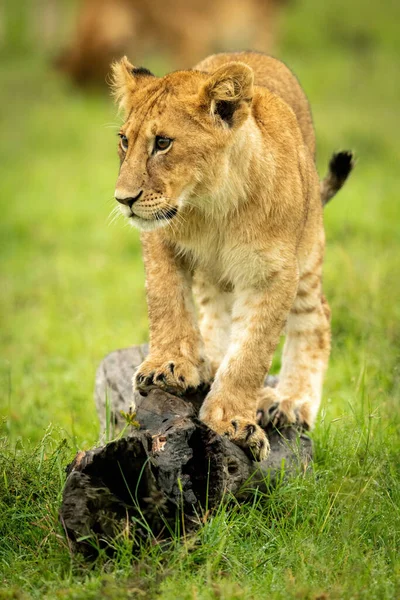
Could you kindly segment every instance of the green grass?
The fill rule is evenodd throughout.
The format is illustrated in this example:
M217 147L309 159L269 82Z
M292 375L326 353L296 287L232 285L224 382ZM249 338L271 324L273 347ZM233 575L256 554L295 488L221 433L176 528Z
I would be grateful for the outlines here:
M10 35L8 51L0 62L2 89L0 117L2 141L0 149L1 210L0 229L0 402L2 418L0 458L0 598L81 599L101 598L226 599L392 599L400 597L400 391L400 252L399 103L400 94L398 25L400 10L389 0L378 3L310 0L290 3L282 19L279 55L295 70L310 98L318 137L318 163L322 175L332 150L349 146L357 151L358 165L350 181L326 209L327 256L325 270L325 290L333 311L333 346L320 417L315 432L315 467L312 475L291 478L265 497L256 495L253 504L221 506L193 539L173 540L166 546L147 544L128 536L117 541L117 555L112 561L102 555L94 565L72 556L57 517L65 465L78 448L87 448L97 441L98 427L92 394L95 370L101 358L110 350L146 340L147 330L143 273L138 235L119 221L109 224L117 166L115 133L119 122L108 96L80 94L50 70L43 56L17 38L18 28Z

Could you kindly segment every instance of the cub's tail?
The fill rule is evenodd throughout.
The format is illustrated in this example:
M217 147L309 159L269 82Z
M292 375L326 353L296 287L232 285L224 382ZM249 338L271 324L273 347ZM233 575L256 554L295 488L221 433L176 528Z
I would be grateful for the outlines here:
M329 170L326 176L320 183L321 197L322 205L325 206L329 201L342 187L355 164L353 152L349 151L340 151L332 155L329 165Z

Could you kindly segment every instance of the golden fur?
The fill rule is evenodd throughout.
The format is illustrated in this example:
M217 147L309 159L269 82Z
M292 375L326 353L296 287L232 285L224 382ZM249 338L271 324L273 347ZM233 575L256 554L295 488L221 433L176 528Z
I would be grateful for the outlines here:
M322 383L330 351L329 308L322 293L321 276L324 251L324 235L320 186L315 165L315 138L308 102L296 78L283 63L259 53L235 53L210 56L190 71L174 72L160 79L124 60L114 65L114 92L127 117L120 134L125 136L119 150L121 164L115 194L130 222L141 229L146 275L146 285L150 327L150 354L136 372L135 384L140 390L152 385L180 391L212 381L211 388L201 409L200 418L214 430L251 449L258 460L268 455L268 441L262 427L270 420L279 425L296 422L308 428L313 426L320 402ZM266 392L262 387L283 328L287 334L278 388ZM169 148L155 149L159 137L173 140ZM197 297L199 320L192 297L192 287Z

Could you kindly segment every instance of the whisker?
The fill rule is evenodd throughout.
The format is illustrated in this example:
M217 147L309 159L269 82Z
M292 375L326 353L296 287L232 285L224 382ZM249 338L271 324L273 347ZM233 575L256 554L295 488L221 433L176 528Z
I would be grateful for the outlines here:
M108 226L110 226L114 224L120 217L124 218L124 216L121 211L120 212L119 206L115 206L111 211L108 217Z
M106 128L113 128L117 129L121 127L123 121L121 119L121 122L119 123L112 122L103 124L103 127Z
M112 221L115 217L116 215L116 211L114 207L109 214L107 218L108 222Z
M176 214L173 218L173 219L169 220L169 224L172 231L175 233L178 227L178 225L182 225L186 224L186 220L180 212L179 209ZM170 209L174 209L176 208L167 201L166 204L166 210Z

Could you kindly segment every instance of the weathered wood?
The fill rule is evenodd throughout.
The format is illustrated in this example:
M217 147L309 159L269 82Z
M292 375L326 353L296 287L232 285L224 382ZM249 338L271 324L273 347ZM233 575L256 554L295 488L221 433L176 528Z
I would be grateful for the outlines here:
M102 431L113 426L115 431L123 432L123 436L93 450L79 453L69 467L63 495L61 518L67 533L77 546L86 551L92 548L93 539L111 539L130 523L139 536L169 536L179 522L187 531L198 525L204 510L215 508L229 493L243 501L256 489L266 490L281 473L283 464L286 471L306 468L312 458L312 444L308 437L292 428L267 431L272 450L267 460L257 464L240 448L211 430L197 419L198 410L205 395L205 390L181 398L155 388L150 390L146 396L136 395L136 418L141 429L128 425L120 410L128 414L133 402L131 382L132 375L147 353L147 346L114 351L103 360L96 375L95 398ZM268 383L276 384L271 378Z

